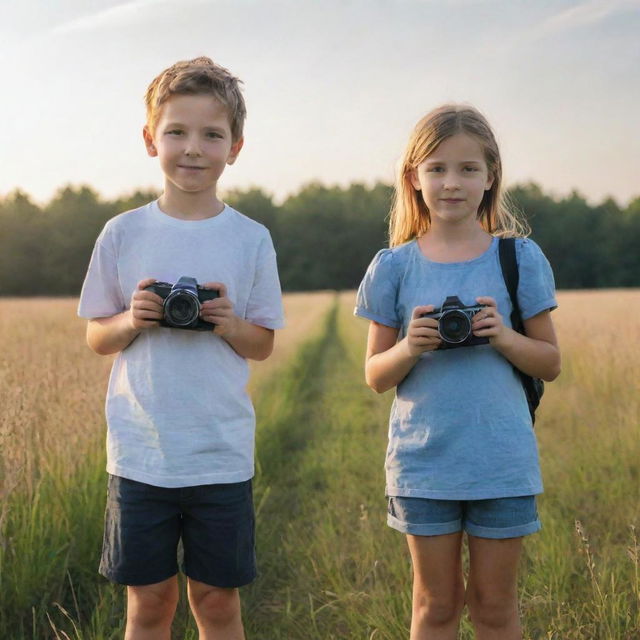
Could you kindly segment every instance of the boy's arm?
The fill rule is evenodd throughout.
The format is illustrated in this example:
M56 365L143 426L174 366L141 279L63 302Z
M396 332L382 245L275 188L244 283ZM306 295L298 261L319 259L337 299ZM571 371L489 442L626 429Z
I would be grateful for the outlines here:
M162 299L156 294L143 289L156 281L153 277L139 282L132 297L130 309L110 317L94 318L88 321L87 332L87 343L92 350L101 355L108 355L120 352L128 346L139 335L142 330L158 325L163 313Z
M274 342L274 330L253 324L235 314L233 310L233 305L227 294L226 286L221 283L213 282L204 284L205 288L219 290L219 297L203 303L200 315L206 321L215 324L214 333L223 338L241 357L257 360L265 360L272 353Z

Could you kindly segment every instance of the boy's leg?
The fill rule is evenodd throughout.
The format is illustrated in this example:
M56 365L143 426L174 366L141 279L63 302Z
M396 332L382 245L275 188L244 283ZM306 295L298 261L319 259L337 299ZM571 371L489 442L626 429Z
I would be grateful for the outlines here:
M170 637L170 627L178 599L177 564L177 548L181 527L181 518L175 489L160 488L117 476L109 476L103 547L100 572L113 582L127 585L127 621L126 640L165 639Z
M406 535L411 554L413 567L413 597L411 631L410 640L455 640L464 603L464 584L462 572L461 552L462 532L429 536Z
M182 504L183 526L184 569L188 579L188 590L190 605L200 633L199 640L244 640L238 587L249 584L256 576L255 551L255 522L251 481L244 482L198 486L185 493Z
M522 632L519 618L517 588L517 572L522 546L522 537L517 538L497 539L482 538L469 535L470 570L466 594L466 599L474 626L477 640L522 640Z
M199 640L245 640L241 617L240 596L237 588L224 588L216 587L188 578L188 592L190 605L199 630Z
M125 636L125 640L169 640L171 635L171 625L178 601L178 584L177 575L159 583L141 586L127 586L127 620Z

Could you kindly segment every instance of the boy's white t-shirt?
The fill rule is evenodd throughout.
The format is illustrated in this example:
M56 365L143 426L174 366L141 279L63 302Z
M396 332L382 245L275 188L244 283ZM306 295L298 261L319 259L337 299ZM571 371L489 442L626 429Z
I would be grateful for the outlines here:
M112 474L165 488L245 481L254 475L255 414L247 392L248 364L224 339L210 332L157 327L144 331L114 359L106 400L107 434L107 471ZM219 215L202 220L188 221L165 215L154 201L138 209L123 213L108 221L97 239L81 294L78 315L85 318L109 317L127 310L138 281L149 278L174 284L181 276L195 277L198 283L224 282L236 315L264 328L275 329L284 327L282 302L274 248L267 228L227 206Z

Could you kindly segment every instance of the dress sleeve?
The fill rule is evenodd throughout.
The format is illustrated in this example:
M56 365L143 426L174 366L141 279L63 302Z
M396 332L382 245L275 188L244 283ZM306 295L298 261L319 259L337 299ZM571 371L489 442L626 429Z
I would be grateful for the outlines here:
M378 252L370 264L358 290L354 314L393 328L400 328L402 323L397 310L398 275L393 252L389 249L385 249Z
M113 245L113 241L107 225L103 230L96 241L83 285L78 308L78 316L86 318L110 317L124 311L128 308L128 301L124 300L118 276L117 262Z
M247 303L245 314L245 319L254 324L270 329L279 329L284 327L284 316L281 290L277 267L275 250L270 236L268 232L262 239L259 245L255 269L254 282Z
M544 311L556 309L557 305L555 294L555 286L553 273L550 264L540 248L534 241L528 238L522 238L516 244L516 255L519 272L519 282L517 294L523 320L526 320Z

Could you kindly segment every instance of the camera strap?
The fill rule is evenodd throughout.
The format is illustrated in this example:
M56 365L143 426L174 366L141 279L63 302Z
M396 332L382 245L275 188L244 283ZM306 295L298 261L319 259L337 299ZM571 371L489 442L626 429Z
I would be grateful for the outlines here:
M513 329L522 334L526 335L517 296L517 292L519 280L519 273L515 249L515 237L499 238L499 257L503 278L512 303L511 324ZM533 423L535 423L535 412L544 391L544 384L541 379L532 377L516 369L522 381Z

